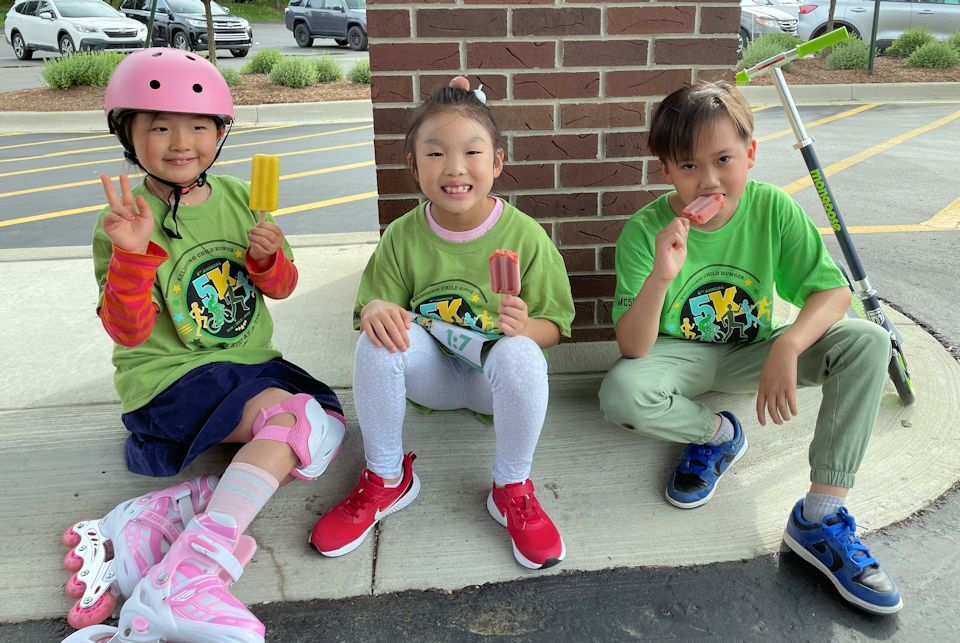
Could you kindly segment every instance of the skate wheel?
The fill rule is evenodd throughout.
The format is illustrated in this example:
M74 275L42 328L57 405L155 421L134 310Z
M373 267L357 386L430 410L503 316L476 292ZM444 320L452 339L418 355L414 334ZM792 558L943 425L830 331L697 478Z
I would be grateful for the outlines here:
M74 548L80 543L81 539L80 535L74 530L74 526L70 526L64 533L61 540L64 545L70 548Z
M86 585L78 579L77 573L74 573L68 580L65 586L65 593L68 597L79 600L85 591Z
M108 591L101 596L90 608L83 608L79 606L79 602L74 604L69 611L67 615L67 620L70 626L76 629L79 629L100 623L112 615L116 604L116 598L112 593Z
M82 558L76 554L72 549L65 554L63 561L63 566L67 571L76 572L82 568L83 562Z

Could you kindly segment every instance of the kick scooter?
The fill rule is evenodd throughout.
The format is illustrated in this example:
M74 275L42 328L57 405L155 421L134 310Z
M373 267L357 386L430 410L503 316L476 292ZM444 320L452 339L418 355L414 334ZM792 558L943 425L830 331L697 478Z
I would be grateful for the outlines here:
M903 404L910 405L915 399L915 390L902 348L903 338L890 319L882 310L876 291L871 285L827 181L826 175L813 147L813 139L807 134L781 69L784 65L843 41L849 37L846 29L842 27L787 51L773 56L748 69L738 72L736 79L738 85L747 84L751 79L768 72L772 73L776 90L797 141L795 147L800 151L843 255L850 274L838 263L855 298L849 315L869 320L881 326L888 332L891 342L891 353L888 369L889 375Z

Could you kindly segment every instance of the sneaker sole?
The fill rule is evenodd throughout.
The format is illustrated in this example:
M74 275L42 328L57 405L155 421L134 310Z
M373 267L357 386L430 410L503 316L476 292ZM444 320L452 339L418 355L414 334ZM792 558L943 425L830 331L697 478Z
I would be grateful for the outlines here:
M560 563L565 557L565 544L561 536L561 551L559 557L552 557L548 558L541 564L531 561L522 554L511 537L511 543L515 559L524 567L535 570L546 569ZM507 523L506 519L500 512L490 492L487 499L487 509L491 516L503 527L507 529Z
M801 545L785 530L783 536L783 540L792 551L823 573L832 583L844 599L867 612L883 615L893 614L901 610L903 605L902 599L894 606L881 606L869 603L858 597L845 588L832 572L820 561Z
M356 549L365 539L370 532L380 520L404 508L410 504L418 497L421 485L418 476L413 471L411 485L407 492L385 511L356 539L337 549L326 551L320 550L313 542L308 539L308 543L313 550L325 557L337 557L345 555Z
M717 489L723 476L744 456L749 445L745 435L744 440L743 448L741 449L727 468L717 479L712 489L708 495L701 499L690 503L684 503L669 496L669 489L665 490L665 498L673 506L683 509L691 509L699 507L710 501Z

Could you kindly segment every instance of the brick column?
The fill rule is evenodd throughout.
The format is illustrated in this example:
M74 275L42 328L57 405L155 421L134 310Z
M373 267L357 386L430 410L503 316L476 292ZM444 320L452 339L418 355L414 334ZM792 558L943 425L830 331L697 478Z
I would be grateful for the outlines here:
M574 341L612 340L610 312L614 286L614 245L626 218L667 189L645 145L651 109L661 97L686 83L704 79L731 78L735 60L740 8L735 0L678 3L620 0L437 0L415 3L367 0L380 223L384 226L418 204L418 188L403 163L402 143L412 109L438 85L461 73L482 84L506 143L506 168L493 190L542 223L566 261L577 309Z

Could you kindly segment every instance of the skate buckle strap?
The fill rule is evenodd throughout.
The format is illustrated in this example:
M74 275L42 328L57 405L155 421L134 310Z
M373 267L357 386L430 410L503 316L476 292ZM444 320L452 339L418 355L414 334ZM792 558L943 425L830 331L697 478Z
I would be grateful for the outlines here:
M195 539L190 544L194 550L210 559L222 569L228 573L235 583L241 577L244 571L243 567L237 558L225 547L220 543L204 535L197 535Z
M167 517L147 508L137 518L137 520L145 522L157 529L162 533L169 543L173 543L179 537L180 531L171 523Z
M179 510L183 525L188 525L195 515L192 498L192 488L185 487L178 491L175 497L176 502Z

